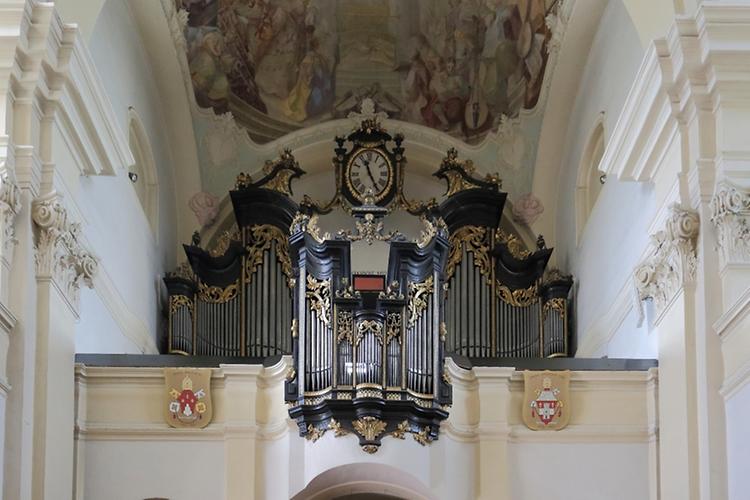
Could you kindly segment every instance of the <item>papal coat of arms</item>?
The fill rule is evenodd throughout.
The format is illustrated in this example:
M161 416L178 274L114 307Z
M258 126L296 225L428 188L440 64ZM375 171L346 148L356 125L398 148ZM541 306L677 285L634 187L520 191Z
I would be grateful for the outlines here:
M569 396L569 389L570 371L559 372L547 371L540 372L524 371L525 392L522 412L524 424L532 430L560 430L568 424L571 412Z
M165 387L166 391L165 418L168 425L178 428L202 428L208 425L212 418L212 407L210 393L210 387L211 369L165 368Z

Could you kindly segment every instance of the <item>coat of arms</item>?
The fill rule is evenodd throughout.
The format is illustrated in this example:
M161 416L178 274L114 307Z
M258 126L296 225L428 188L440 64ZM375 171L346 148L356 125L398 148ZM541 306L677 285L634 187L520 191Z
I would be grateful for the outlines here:
M524 371L525 392L522 415L525 425L533 430L560 430L568 424L570 417L569 386L570 371L559 372L547 371L540 372Z
M210 387L211 369L165 368L165 387L166 391L165 416L166 421L171 427L182 428L202 428L208 425L212 418L212 407L210 393Z

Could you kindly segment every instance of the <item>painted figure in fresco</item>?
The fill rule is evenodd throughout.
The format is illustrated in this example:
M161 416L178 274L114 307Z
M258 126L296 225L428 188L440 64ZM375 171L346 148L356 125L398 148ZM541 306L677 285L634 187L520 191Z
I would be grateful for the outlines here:
M315 116L331 109L333 94L328 63L319 51L319 42L314 37L310 44L310 49L303 59L300 65L296 84L285 101L285 105L282 109L287 117L297 122L302 122L309 116Z
M204 33L200 41L196 43L195 49L192 53L189 62L191 73L191 78L199 105L206 107L213 107L217 109L225 109L229 95L230 87L228 75L234 66L235 60L233 56L224 50L224 37L220 32L215 30Z
M252 53L256 66L256 82L261 92L275 97L286 99L297 80L298 66L303 57L305 44L304 14L305 8L301 0L289 0L275 4L266 0L258 0L257 5L261 14L252 43L253 47Z
M547 58L546 45L550 35L544 20L558 0L411 0L400 4L392 0L174 0L179 7L189 10L188 58L197 104L222 112L230 110L264 130L292 130L300 124L346 115L366 94L393 117L439 129L469 142L478 142L505 117L515 117L522 110L535 107L540 96Z

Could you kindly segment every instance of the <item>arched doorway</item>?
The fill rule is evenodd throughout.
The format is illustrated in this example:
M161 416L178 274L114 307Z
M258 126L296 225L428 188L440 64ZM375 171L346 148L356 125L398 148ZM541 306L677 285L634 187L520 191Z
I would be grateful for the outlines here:
M307 487L294 496L292 500L431 500L435 497L424 484L413 476L399 469L387 465L370 463L357 463L344 465L330 469L320 474L308 483Z

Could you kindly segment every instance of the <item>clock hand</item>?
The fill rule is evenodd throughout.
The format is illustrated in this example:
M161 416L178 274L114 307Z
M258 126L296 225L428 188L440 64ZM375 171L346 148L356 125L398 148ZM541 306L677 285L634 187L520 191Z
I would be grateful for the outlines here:
M375 189L377 184L372 173L370 168L369 161L365 160L364 162L366 167L367 173L372 182L372 186L374 190Z

